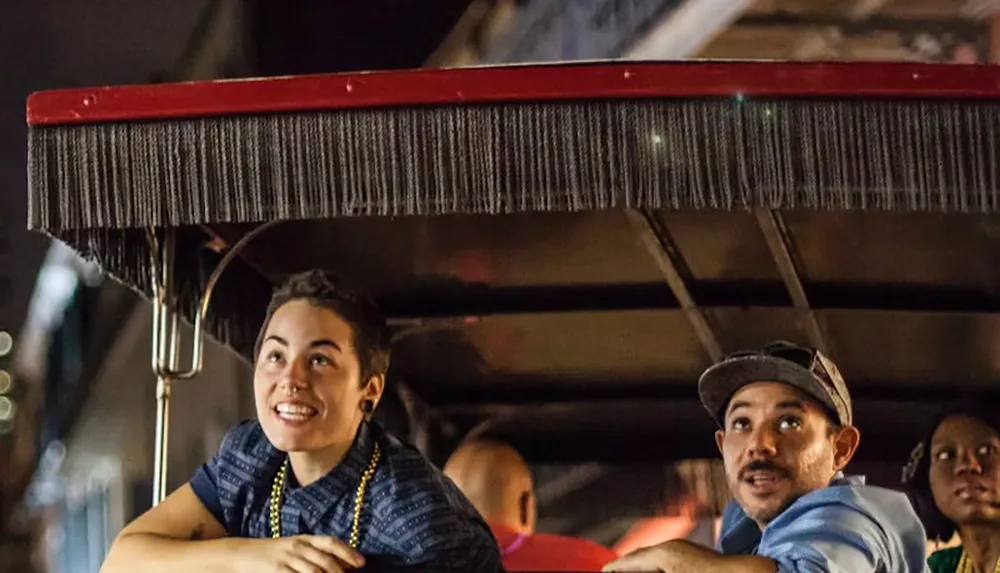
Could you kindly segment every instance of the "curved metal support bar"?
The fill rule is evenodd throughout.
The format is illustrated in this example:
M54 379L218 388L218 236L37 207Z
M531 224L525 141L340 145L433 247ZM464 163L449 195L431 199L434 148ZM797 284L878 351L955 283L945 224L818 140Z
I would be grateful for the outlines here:
M168 451L170 394L173 381L191 379L201 371L203 354L203 331L202 327L214 289L222 273L245 246L255 237L279 221L272 221L259 226L240 239L225 253L208 280L195 317L191 367L186 371L179 371L179 312L173 299L174 262L176 251L176 230L167 228L161 241L154 228L146 229L150 249L152 305L152 369L157 378L156 394L157 398L156 423L154 437L154 456L152 505L158 505L166 496Z
M177 380L187 380L196 376L202 370L203 360L204 332L202 326L205 319L214 289L223 272L237 255L259 234L281 222L280 220L274 220L260 225L239 239L224 255L208 279L206 286L201 298L198 310L194 318L191 363L190 369L183 371L177 371L174 367L166 368L162 363L158 365L157 375ZM165 341L162 336L159 341L162 345ZM165 303L162 310L167 310ZM161 321L165 318L161 316Z

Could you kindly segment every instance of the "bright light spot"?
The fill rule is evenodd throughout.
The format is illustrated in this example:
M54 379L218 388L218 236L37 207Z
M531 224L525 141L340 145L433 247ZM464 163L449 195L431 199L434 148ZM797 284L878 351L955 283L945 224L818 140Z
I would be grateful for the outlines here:
M0 421L12 421L15 413L15 405L12 399L5 396L0 396Z
M652 137L652 141L654 145L658 145L662 144L663 140L662 136L658 134L654 134Z
M12 388L12 378L10 374L5 370L0 370L0 395L9 393Z
M5 356L12 350L13 344L13 338L8 332L4 331L0 331L0 356Z

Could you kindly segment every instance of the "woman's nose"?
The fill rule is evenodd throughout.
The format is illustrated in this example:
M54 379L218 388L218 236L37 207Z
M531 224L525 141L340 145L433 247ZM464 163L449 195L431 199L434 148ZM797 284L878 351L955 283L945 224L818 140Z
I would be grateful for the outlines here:
M979 474L983 473L982 465L973 451L967 451L959 454L956 461L955 468L956 474L969 473Z
M304 388L308 386L308 369L303 361L297 360L291 360L287 365L282 374L279 385L289 391L296 391Z

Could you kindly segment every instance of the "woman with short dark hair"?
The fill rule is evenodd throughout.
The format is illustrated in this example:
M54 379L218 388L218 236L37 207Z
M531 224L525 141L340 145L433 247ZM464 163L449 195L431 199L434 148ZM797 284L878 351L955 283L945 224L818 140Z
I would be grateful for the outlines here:
M275 292L254 349L254 391L257 419L239 424L226 435L218 453L197 471L191 480L125 528L113 544L102 573L189 571L336 573L348 570L494 573L502 571L499 549L487 525L453 483L414 449L370 420L383 394L390 355L390 334L384 319L372 301L345 288L333 277L318 270L291 277Z

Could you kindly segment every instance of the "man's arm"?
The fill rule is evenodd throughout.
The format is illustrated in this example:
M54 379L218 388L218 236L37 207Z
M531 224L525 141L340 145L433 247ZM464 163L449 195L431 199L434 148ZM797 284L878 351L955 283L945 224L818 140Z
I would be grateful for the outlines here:
M671 541L624 558L609 565L604 571L645 571L671 573L693 573L741 571L768 573L873 573L891 562L885 530L868 515L859 510L837 502L830 502L802 508L793 516L782 516L788 525L767 530L762 538L756 556L725 556L685 541Z
M768 558L756 556L727 556L685 540L673 540L653 547L641 550L621 558L607 565L602 571L609 572L682 573L774 573L778 571L776 562Z

